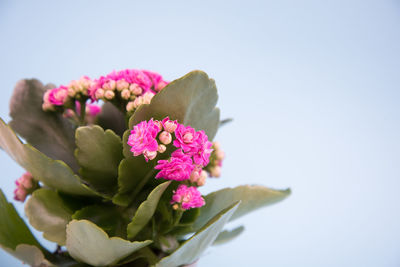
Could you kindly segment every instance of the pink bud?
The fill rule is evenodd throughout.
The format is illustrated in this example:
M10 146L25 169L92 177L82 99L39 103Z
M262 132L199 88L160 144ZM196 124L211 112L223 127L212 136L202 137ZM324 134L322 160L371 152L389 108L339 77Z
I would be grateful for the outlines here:
M68 96L72 98L74 98L76 93L74 88L70 87L68 89Z
M95 98L98 99L102 99L104 96L104 90L101 88L100 88L96 90L95 93Z
M132 101L128 102L128 103L126 107L126 110L129 112L133 111L135 109L134 102L135 101Z
M160 153L164 153L166 150L166 146L162 144L159 144L158 146L158 150L156 150Z
M217 166L213 166L215 167L211 168L210 173L211 176L214 177L220 177L221 173L221 167Z
M138 108L139 106L143 104L143 98L144 97L141 96L137 97L134 101L134 108Z
M155 94L150 92L146 92L143 96L143 103L146 104L150 104L151 100L154 96Z
M132 94L137 95L141 95L143 91L141 87L137 84L133 83L135 84L131 84L129 88Z
M104 97L108 100L112 100L114 98L115 94L113 91L109 90L107 90L106 92L105 90Z
M143 154L147 162L147 160L153 160L157 155L157 151L145 151Z
M122 90L130 88L129 87L129 83L127 82L123 79L119 80L116 83L116 87L118 91L122 91Z
M115 90L116 88L116 82L114 80L110 80L109 83L110 88L111 90Z
M130 98L131 94L129 90L128 89L124 89L123 91L122 89L121 96L122 98L126 100L128 100Z
M18 201L24 202L26 198L27 194L27 191L24 189L20 187L19 187L14 190L14 199Z
M177 121L173 121L168 119L169 118L165 118L162 122L165 130L170 133L174 132L176 130L177 126Z
M207 176L207 174L203 169L201 173L201 174L198 180L197 181L197 185L200 186L201 186L205 185Z
M219 160L223 160L225 158L225 154L224 151L220 150L216 150L216 158Z
M159 139L161 142L162 143L166 145L170 144L172 140L172 136L169 132L165 131L164 131L159 135Z

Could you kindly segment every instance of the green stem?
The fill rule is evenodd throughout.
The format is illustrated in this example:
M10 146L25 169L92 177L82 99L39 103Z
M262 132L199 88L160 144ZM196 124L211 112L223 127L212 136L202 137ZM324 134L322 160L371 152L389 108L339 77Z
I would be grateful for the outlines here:
M84 126L85 124L86 107L86 101L80 101L80 122L79 120L80 126Z
M149 180L154 174L156 170L154 168L152 171L148 172L146 176L141 181L137 187L136 187L131 196L132 196L133 200L135 198L138 193L139 193Z

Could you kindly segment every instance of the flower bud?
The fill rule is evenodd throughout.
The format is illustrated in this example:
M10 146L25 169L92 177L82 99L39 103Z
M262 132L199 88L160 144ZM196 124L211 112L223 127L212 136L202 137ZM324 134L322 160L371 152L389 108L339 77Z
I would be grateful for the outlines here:
M116 87L118 91L122 91L122 90L130 88L129 87L129 83L127 82L123 79L119 80L116 83Z
M72 87L68 87L68 96L72 98L74 98L76 93L74 88Z
M134 83L133 85L132 83L129 87L130 92L135 95L137 95L137 96L142 94L143 90L142 89L139 85Z
M116 88L116 81L112 80L109 81L110 90L115 90Z
M157 151L145 151L143 154L147 162L147 160L153 160L157 155Z
M106 92L105 90L104 97L108 100L112 100L114 98L115 94L113 91L109 90L107 90Z
M210 175L213 177L220 177L221 173L221 167L217 166L214 166L214 167L210 169Z
M158 146L158 150L156 150L160 153L164 153L166 150L166 146L162 144L159 144Z
M159 135L159 139L161 142L162 143L166 145L170 144L172 140L172 136L169 132L165 131L164 131Z
M202 169L200 176L197 181L197 185L200 186L201 186L205 185L207 176L207 173L203 170Z
M215 154L217 159L219 160L223 160L225 158L225 154L224 151L220 150L221 149L217 150L216 148L216 154Z
M135 109L134 102L135 101L130 101L129 103L128 101L126 108L127 112L131 112Z
M143 97L141 96L137 97L133 102L134 108L138 108L139 106L143 104Z
M155 94L150 92L146 92L143 96L143 103L146 104L150 104L151 100L154 96Z
M131 94L129 90L128 89L124 89L123 91L122 89L121 96L122 98L126 100L130 99Z
M95 97L96 99L100 99L104 98L104 90L102 88L98 88L95 92Z
M162 121L165 131L166 131L170 133L174 132L176 130L177 126L177 121L173 121L168 119L170 118L167 118Z

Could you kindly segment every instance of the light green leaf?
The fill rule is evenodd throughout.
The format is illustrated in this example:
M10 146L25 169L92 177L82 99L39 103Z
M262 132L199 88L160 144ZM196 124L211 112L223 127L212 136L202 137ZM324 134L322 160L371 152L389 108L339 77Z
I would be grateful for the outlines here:
M159 201L162 195L167 188L171 184L170 180L169 182L165 182L157 186L149 195L147 199L143 202L141 204L136 212L136 213L132 220L128 225L127 230L128 238L132 240L149 221L152 217L157 207Z
M138 250L153 242L149 240L141 242L132 242L116 237L109 238L107 234L100 228L91 222L86 220L72 220L67 226L67 248L70 255L75 259L94 266L106 266L114 264Z
M244 231L244 229L243 225L232 230L225 230L220 233L217 238L214 242L213 245L220 245L228 242L232 240L238 236Z
M171 119L176 120L185 125L189 125L198 130L204 130L211 141L214 137L219 127L219 109L215 108L218 98L217 91L214 80L210 79L207 74L201 71L193 71L170 83L160 92L153 97L150 104L146 104L139 107L130 119L130 128L144 120L148 120L152 118L159 120L169 116Z
M35 179L39 180L49 187L59 190L63 192L78 195L83 195L94 196L96 193L81 183L80 178L76 175L73 172L64 162L58 160L54 160L48 157L30 145L28 144L23 144L15 134L11 128L0 118L0 147L4 149L11 157L25 169L32 174Z
M10 116L14 119L10 122L10 126L31 145L49 157L55 160L62 160L75 171L77 172L78 166L74 157L75 142L74 141L74 126L65 118L60 113L43 111L42 106L44 92L48 89L55 88L55 86L50 84L45 86L39 81L35 79L26 79L18 82L15 87L10 103Z
M79 127L76 131L76 142L77 148L75 154L79 164L82 167L80 171L82 177L94 187L100 191L111 192L115 190L117 185L118 170L118 166L123 157L122 152L122 143L120 137L115 134L112 130L108 130L104 131L101 127L96 125L97 126L89 126Z
M38 230L43 232L43 237L60 245L65 245L66 235L66 226L71 219L71 215L75 212L69 208L64 202L63 200L56 192L49 189L42 188L33 192L32 196L28 200L25 205L25 212L29 220L30 224Z
M195 222L192 229L195 231L203 226L207 221L218 213L222 209L226 207L231 203L237 201L241 201L242 203L230 220L233 220L261 207L273 204L286 198L290 193L290 189L284 190L275 190L260 186L255 186L246 185L233 188L227 188L208 194L205 198L206 205L200 208L200 215Z
M201 255L215 240L225 224L226 224L238 207L240 202L236 202L220 212L213 218L193 236L182 244L175 252L168 256L163 258L160 262L155 265L155 267L174 267L192 263L196 261Z
M21 260L23 263L28 264L31 266L38 267L57 267L51 263L47 260L46 259L41 250L35 246L31 245L23 244L21 244L17 246L15 250L10 249L6 247L2 248L12 255L17 258Z

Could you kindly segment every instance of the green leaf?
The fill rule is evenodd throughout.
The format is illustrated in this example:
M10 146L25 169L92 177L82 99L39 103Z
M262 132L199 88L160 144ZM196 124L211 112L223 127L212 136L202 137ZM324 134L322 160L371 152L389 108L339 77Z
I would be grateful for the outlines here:
M38 180L50 187L66 193L81 195L93 196L97 194L81 183L80 178L76 175L73 172L64 162L51 159L30 145L28 144L23 144L15 134L11 128L0 118L0 147L4 149L11 157Z
M218 98L217 91L214 80L210 79L207 74L201 71L192 71L181 78L174 81L169 84L160 92L153 97L150 104L141 105L134 113L130 120L130 128L144 120L148 120L152 118L160 120L168 116L172 119L176 120L185 125L189 125L198 130L204 130L211 141L214 137L219 127L219 109L215 108Z
M147 199L143 202L141 204L136 212L136 213L132 220L128 225L127 231L128 239L133 239L140 231L150 220L154 214L161 196L170 184L170 180L169 182L165 182L157 186L149 195Z
M241 226L229 231L230 230L225 230L220 233L217 238L214 242L213 245L219 245L223 244L232 240L238 236L244 231L244 227L242 226Z
M27 200L25 207L25 212L29 220L30 224L38 230L43 232L43 237L60 245L65 245L66 235L66 226L71 219L71 217L74 211L67 207L61 197L56 192L49 189L42 188L33 192L32 196Z
M80 172L83 178L99 191L104 192L111 192L115 191L117 184L118 170L118 166L123 157L122 152L122 143L120 137L116 135L113 131L109 130L104 131L101 127L96 125L97 126L89 126L79 127L76 131L76 142L77 148L75 154L79 164L81 167Z
M12 204L8 203L1 189L0 190L0 242L1 246L14 250L20 244L24 244L37 246L42 248L22 219L18 214Z
M246 185L242 186L239 186L235 188L227 188L208 194L205 198L206 205L200 208L200 215L195 222L192 229L195 231L204 225L205 223L222 209L226 207L231 203L240 200L242 203L230 220L233 220L264 206L270 205L285 199L290 193L290 189L284 190L275 190L260 186L255 186Z
M104 129L110 129L120 136L122 137L123 134L126 130L126 123L124 114L110 102L107 102L102 105L101 111L97 118L97 124L101 126Z
M116 237L109 238L107 234L100 228L91 222L86 220L72 220L67 227L67 248L70 255L75 259L94 266L106 266L114 264L136 251L150 244L152 241L149 240L141 242L132 242Z
M155 265L155 267L174 267L192 263L196 261L199 257L215 240L225 224L226 224L238 207L240 202L236 202L220 212L213 218L193 236L182 244L176 251L169 256L163 258L160 262Z
M46 155L46 156L56 160L62 160L75 171L77 171L78 166L74 157L75 142L74 141L74 128L72 124L60 114L55 112L46 112L42 110L43 97L45 90L56 87L53 85L48 85L44 86L41 82L35 79L30 80L26 79L18 82L15 87L13 95L10 102L10 116L14 119L10 122L10 126L29 143Z
M104 205L91 205L77 211L72 215L72 219L79 220L88 220L92 222L101 228L110 236L126 236L126 224L123 223L123 219L121 215L116 206ZM125 227L122 226L125 225Z

